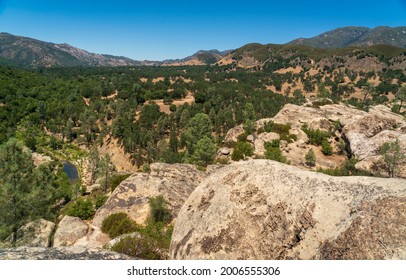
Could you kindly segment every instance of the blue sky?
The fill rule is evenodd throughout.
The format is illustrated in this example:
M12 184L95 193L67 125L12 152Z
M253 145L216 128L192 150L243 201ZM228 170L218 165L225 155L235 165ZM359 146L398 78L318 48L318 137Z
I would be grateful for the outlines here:
M349 0L331 1L298 1L294 0L276 1L242 0L208 1L163 1L85 0L0 0L0 31L57 43L66 43L92 52L126 56L138 60L160 60L170 58L180 58L190 55L200 49L216 49L223 50L237 48L250 42L267 43L284 43L299 37L310 37L335 28L346 26L360 26L375 27L380 25L395 26L406 26L406 0L364 1Z

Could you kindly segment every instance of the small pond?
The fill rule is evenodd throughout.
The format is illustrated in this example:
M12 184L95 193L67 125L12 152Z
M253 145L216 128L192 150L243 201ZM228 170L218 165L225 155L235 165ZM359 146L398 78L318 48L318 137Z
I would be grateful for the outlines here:
M67 175L71 184L72 184L76 183L79 179L79 174L77 169L75 165L68 161L63 161L63 170Z

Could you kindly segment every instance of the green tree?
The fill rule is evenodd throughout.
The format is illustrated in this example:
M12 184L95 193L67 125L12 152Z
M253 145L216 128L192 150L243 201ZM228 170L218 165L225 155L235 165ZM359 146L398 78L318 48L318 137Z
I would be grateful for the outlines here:
M235 143L233 148L234 148L232 156L232 160L236 161L240 160L244 158L244 156L252 156L253 154L253 148L251 144L250 144L246 142L240 141L236 143Z
M405 156L401 149L399 140L394 141L396 142L386 142L380 147L379 152L379 153L382 157L383 163L385 164L387 172L388 172L388 177L393 178L395 173L397 170L399 165L404 161L405 157Z
M214 159L216 152L216 147L212 140L209 137L205 136L204 138L200 139L197 143L194 148L194 152L192 156L192 161L200 165L206 165L212 162Z
M246 103L244 109L243 114L244 120L243 127L245 131L249 134L251 134L255 129L255 119L256 121L255 115L255 111L254 107L252 103Z
M36 171L30 154L24 151L22 146L14 139L12 139L0 146L0 225L10 230L12 234L12 244L15 245L17 240L17 232L20 227L26 223L36 218L45 216L50 212L49 203L49 195L52 191L36 179L36 176L41 175L40 171Z
M98 164L97 173L99 178L101 178L101 186L103 190L103 191L107 191L112 180L113 174L115 168L113 164L111 162L110 156L107 154L102 157L101 158Z
M406 100L406 86L402 86L397 92L396 94L396 98L400 101L399 110L398 108L398 113L400 113L403 105L403 101L404 103Z
M322 151L324 155L332 155L333 153L333 149L331 145L330 144L327 139L324 139L322 142Z
M306 163L309 166L315 166L316 161L316 157L314 152L313 149L311 149L306 153L305 157Z

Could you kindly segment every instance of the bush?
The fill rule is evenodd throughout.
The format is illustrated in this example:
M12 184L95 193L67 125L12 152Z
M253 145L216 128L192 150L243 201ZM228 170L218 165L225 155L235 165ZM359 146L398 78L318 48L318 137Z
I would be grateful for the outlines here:
M100 207L104 205L108 198L108 197L104 195L101 195L97 197L95 202L95 206L96 210L100 208Z
M306 163L309 166L314 166L316 162L316 157L314 152L313 149L311 149L306 153L305 157Z
M95 212L91 201L82 199L79 199L69 205L66 214L70 216L78 217L83 220L87 220L92 218Z
M265 150L266 148L265 157L268 159L276 161L283 163L288 163L286 157L285 158L282 154L282 151L280 150L279 145L276 147L274 146L276 142L273 141L272 143L265 143Z
M243 142L247 140L247 138L248 134L245 132L237 136L237 138L239 142Z
M112 191L114 191L117 186L123 181L128 178L131 174L122 174L114 176L110 183L111 192Z
M327 139L324 139L322 143L322 151L324 155L331 155L333 154L333 150L330 144Z
M154 223L160 222L164 223L168 223L172 219L172 215L170 211L166 208L167 203L165 201L162 195L161 195L154 198L149 198L148 202L150 207L150 217Z
M246 142L238 142L234 144L234 150L232 156L232 160L236 161L240 160L244 158L244 156L252 156L253 154L253 149L252 145Z
M103 221L101 229L104 233L108 234L110 238L114 238L121 235L137 231L139 228L135 222L130 219L126 213L125 213L119 212L121 213L115 213L110 215Z
M328 139L327 138L331 135L327 132L322 131L319 129L315 130L311 129L306 125L305 124L302 128L302 129L307 135L309 139L309 143L311 144L318 145L322 145L323 141Z
M133 237L129 236L124 238L114 245L111 249L116 252L125 254L129 256L146 260L158 260L162 259L158 249L157 242L152 238L146 235L142 235L139 237Z

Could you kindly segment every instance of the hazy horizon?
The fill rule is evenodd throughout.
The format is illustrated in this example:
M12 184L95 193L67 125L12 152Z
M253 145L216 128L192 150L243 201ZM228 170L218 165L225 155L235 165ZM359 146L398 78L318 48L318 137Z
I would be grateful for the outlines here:
M406 0L388 0L383 7L382 1L360 1L354 2L346 0L336 4L317 0L307 4L300 1L278 2L274 3L255 0L249 2L240 0L215 2L211 0L202 2L176 1L169 2L163 1L143 2L118 0L113 2L109 1L54 1L46 0L36 3L26 0L0 0L0 31L54 43L65 43L95 53L124 56L137 60L158 60L184 58L200 50L217 49L221 51L238 48L248 43L272 43L283 44L300 37L312 37L329 30L347 26L363 26L371 28L379 26L389 26L393 27L406 25Z

